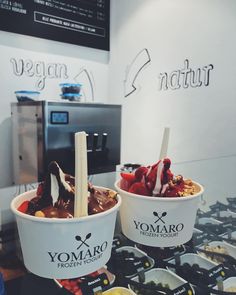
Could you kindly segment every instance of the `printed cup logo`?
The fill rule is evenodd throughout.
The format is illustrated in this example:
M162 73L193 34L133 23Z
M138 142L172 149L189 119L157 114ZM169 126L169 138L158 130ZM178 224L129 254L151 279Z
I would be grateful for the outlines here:
M154 211L153 214L154 216L158 218L154 223L158 223L156 222L160 221L165 224L165 220L164 222L163 219L161 219L167 215L167 212L160 213L162 214L159 216L159 213Z
M80 236L76 236L75 238L76 240L81 242L80 246L76 249L78 250L82 245L84 245L88 247L90 246L85 242L91 237L91 233L90 233L88 234L87 234L85 239L83 241L82 238Z
M156 219L152 223L148 223L143 221L137 220L133 220L134 224L134 229L139 232L140 235L146 236L152 238L170 238L177 237L179 234L184 228L184 224L182 223L175 224L173 223L168 223L168 214L165 210L164 212L153 211L153 215Z
M76 235L73 239L80 243L76 245L76 250L71 252L54 252L50 251L46 253L48 253L49 261L51 263L56 264L57 268L73 268L82 266L96 261L100 259L105 251L106 251L108 244L107 240L99 244L93 245L89 244L88 240L92 237L92 233L88 233L85 237L79 236L81 235Z

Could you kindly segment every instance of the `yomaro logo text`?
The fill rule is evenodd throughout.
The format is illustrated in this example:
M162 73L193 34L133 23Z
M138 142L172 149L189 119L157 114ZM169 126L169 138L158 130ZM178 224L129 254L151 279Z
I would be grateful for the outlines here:
M72 268L85 265L93 262L100 259L107 248L109 242L105 241L100 244L91 246L90 247L89 241L92 235L93 234L89 233L84 237L77 235L74 238L77 242L76 246L74 251L70 252L65 251L61 252L54 252L50 251L46 252L48 253L49 262L57 264L57 268Z
M184 229L184 225L183 223L179 223L173 224L168 223L168 213L166 212L158 212L154 211L153 214L154 218L152 223L148 223L140 220L133 220L135 230L139 231L140 235L148 236L150 237L157 238L170 238L177 237L180 232Z

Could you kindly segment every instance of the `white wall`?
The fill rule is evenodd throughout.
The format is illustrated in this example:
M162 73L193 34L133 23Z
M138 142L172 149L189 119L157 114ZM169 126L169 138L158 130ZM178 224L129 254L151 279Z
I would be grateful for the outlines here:
M230 0L122 0L112 1L111 28L111 44L109 94L112 102L123 104L122 135L122 163L129 162L137 162L147 164L156 162L159 155L163 131L165 126L171 127L168 155L181 171L190 172L201 181L203 174L212 194L213 187L217 191L220 185L225 187L225 194L235 192L234 183L227 175L235 175L234 159L230 162L230 157L236 154L236 139L234 135L236 128L236 54L236 37L235 33L236 23L236 1ZM201 75L197 85L188 81L183 83L183 78L190 78L190 68ZM194 165L210 159L214 161L208 163L217 170L208 175L203 171L207 165ZM165 73L172 78L172 83L162 84L160 79ZM195 166L195 171L189 168L191 163ZM188 69L184 64L186 59L189 63ZM184 67L188 74L182 74ZM218 179L223 179L221 184ZM221 160L226 157L227 161Z
M107 102L108 98L108 70L109 52L57 42L36 38L0 31L0 63L1 67L0 76L1 93L0 104L0 136L1 140L0 149L0 165L5 168L0 170L0 188L12 185L11 125L10 102L16 102L15 90L36 90L40 91L40 98L44 100L54 100L61 101L59 83L66 82L79 82L83 84L82 92L83 96L83 101ZM62 67L63 71L59 73L55 68ZM46 73L49 67L49 75Z
M14 196L25 190L24 186L16 187L12 186L12 151L10 102L16 102L14 91L19 90L40 90L40 99L49 100L60 100L60 92L59 83L64 82L79 82L83 84L83 88L82 92L84 101L108 102L108 72L109 52L57 42L36 38L0 31L0 84L1 88L0 105L0 172L0 226L5 225L13 221L13 215L10 210L10 203ZM42 74L49 64L57 65L62 64L66 66L67 76L54 77L47 77L44 79ZM27 75L26 71L19 75L14 74L12 58L19 64L22 59L25 66L27 60L30 60L34 66L38 64L38 72L33 71L29 71ZM31 190L31 187L26 188Z
M4 32L0 32L0 62L1 66L0 77L1 88L0 111L0 164L0 187L11 185L10 103L15 101L14 90L23 88L35 89L38 77L15 76L12 69L11 58L20 58L47 63L65 63L69 74L68 80L72 80L84 67L91 75L94 87L95 101L104 101L123 104L122 133L122 162L139 162L146 164L155 162L158 158L164 126L170 126L171 132L168 156L174 161L174 171L194 178L205 184L210 203L220 196L234 193L235 171L236 140L234 133L236 125L235 105L236 82L236 37L235 33L236 21L236 0L111 0L111 53L98 50ZM183 87L182 72L186 58L189 62L189 69L201 72L201 87ZM48 78L40 97L47 99L59 99L59 84L64 79ZM0 190L1 205L7 210L14 188ZM165 89L164 84L160 87L160 75L165 73L174 80L166 86L176 88L179 84L179 89ZM91 92L86 85L85 96L91 100ZM203 79L208 68L208 81ZM180 81L178 85L176 78L179 75Z

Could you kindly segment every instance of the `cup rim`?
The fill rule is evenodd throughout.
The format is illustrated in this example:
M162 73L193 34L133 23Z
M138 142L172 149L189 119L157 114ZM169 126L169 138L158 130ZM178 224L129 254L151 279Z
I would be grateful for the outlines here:
M128 192L124 190L119 187L120 179L116 181L114 185L116 190L119 192L117 193L124 193L128 195L129 197L136 198L138 197L140 199L152 201L171 202L185 202L185 201L194 199L199 196L203 194L204 190L204 188L201 184L197 183L199 182L191 181L195 184L200 187L200 191L197 193L196 194L183 197L161 197L157 197L140 195Z
M118 289L122 291L127 291L127 295L134 295L137 293L134 293L131 289L121 286L115 286L103 292L105 294L103 295L107 295L109 292L110 291L116 290Z
M116 195L117 203L111 208L103 212L86 216L81 217L65 218L49 218L32 216L22 212L18 211L16 207L16 203L26 195L35 192L36 194L37 189L33 189L35 190L30 190L19 195L14 198L11 202L10 207L13 213L18 216L25 219L36 222L41 222L54 224L55 222L56 224L61 223L66 224L80 222L84 222L90 220L96 219L96 218L105 216L109 214L111 214L115 211L118 210L121 204L122 200L119 194ZM116 192L116 191L110 189L105 187L98 186L94 186L95 188L106 189ZM30 196L29 200L33 198L31 197Z

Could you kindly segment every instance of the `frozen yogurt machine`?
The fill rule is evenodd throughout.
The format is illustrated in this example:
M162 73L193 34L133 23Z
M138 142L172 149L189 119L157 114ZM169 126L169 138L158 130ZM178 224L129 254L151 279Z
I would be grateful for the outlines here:
M54 160L58 162L64 172L74 175L74 159L75 155L74 144L74 133L80 131L85 131L87 135L88 171L89 175L114 171L116 170L116 165L120 164L121 121L121 106L107 104L91 103L58 102L36 101L30 102L20 102L11 104L12 127L13 141L13 183L20 184L34 183L42 180L47 170L48 164Z

